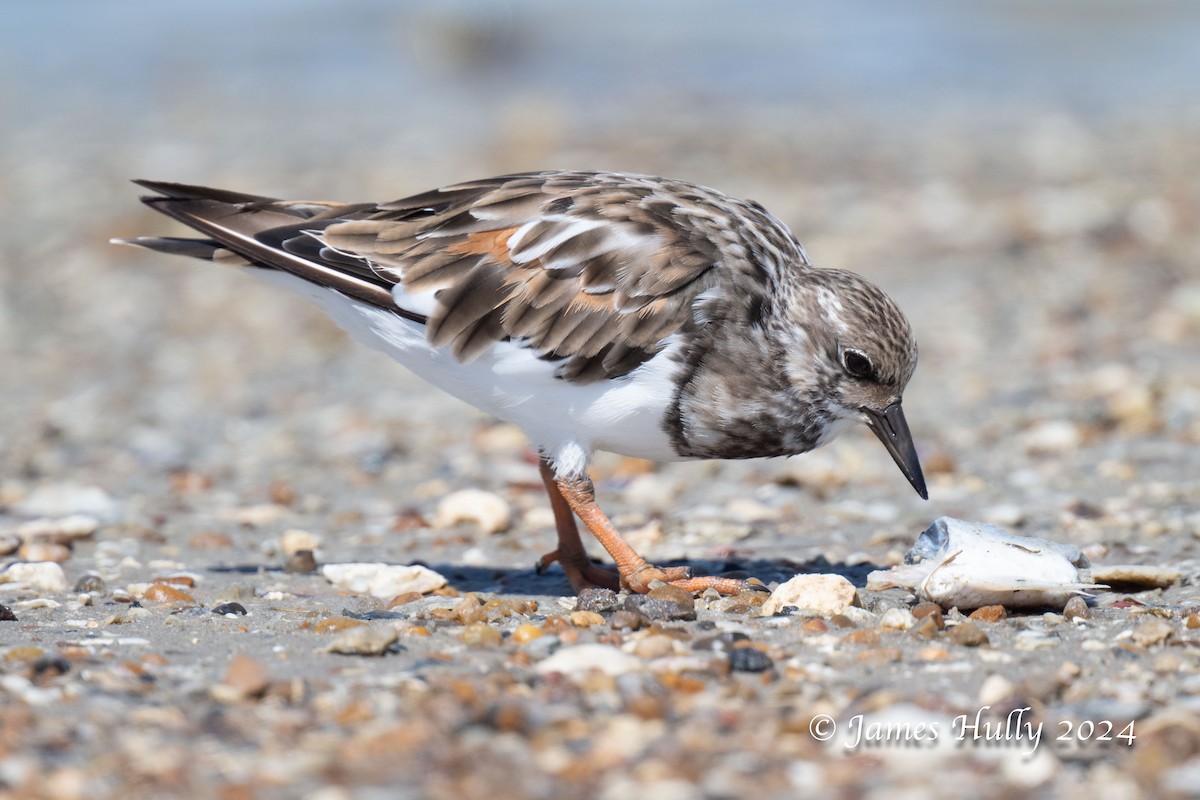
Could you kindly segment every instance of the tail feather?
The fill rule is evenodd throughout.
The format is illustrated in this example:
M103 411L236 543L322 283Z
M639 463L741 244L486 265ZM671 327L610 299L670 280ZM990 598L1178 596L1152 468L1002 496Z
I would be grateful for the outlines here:
M145 237L112 241L168 253L218 261L222 263L244 263L257 267L281 270L371 304L403 314L395 305L390 289L373 276L374 280L296 254L280 247L267 232L276 229L295 230L299 227L323 227L317 216L332 217L335 210L353 208L334 203L283 202L272 198L176 183L136 180L137 184L158 194L141 198L146 205L198 231L205 238Z

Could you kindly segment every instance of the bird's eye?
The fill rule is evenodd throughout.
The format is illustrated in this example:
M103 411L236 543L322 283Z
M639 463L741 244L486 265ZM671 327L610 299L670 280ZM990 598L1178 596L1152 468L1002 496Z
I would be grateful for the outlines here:
M844 367L847 373L853 377L861 379L869 379L874 377L874 369L872 364L868 357L860 351L854 350L845 350L842 357Z

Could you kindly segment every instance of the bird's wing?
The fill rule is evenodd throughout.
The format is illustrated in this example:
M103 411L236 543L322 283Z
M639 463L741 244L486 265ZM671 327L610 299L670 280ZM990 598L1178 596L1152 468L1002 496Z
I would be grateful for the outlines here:
M283 269L426 324L431 343L448 347L457 359L468 362L502 340L515 340L550 360L560 360L559 376L576 383L624 375L661 350L668 336L697 322L696 299L715 285L741 277L769 292L775 270L805 263L804 252L784 226L759 207L689 183L614 173L551 172L514 175L458 184L390 203L352 206L281 202L263 198L164 184L143 184L167 196L147 201L208 235L216 246L227 248L256 265Z

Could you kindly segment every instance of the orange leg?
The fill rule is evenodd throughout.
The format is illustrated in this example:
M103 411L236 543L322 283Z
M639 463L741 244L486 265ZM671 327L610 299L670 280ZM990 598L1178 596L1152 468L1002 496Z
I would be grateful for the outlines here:
M549 496L558 534L558 546L555 550L542 556L535 567L539 575L556 562L560 563L573 589L577 594L584 589L595 587L617 590L621 587L617 570L593 563L587 554L581 541L572 510L559 490L552 468L544 459L539 462L540 473Z
M559 536L558 550L543 557L539 564L540 570L557 560L561 562L576 591L591 585L619 587L645 594L654 580L669 583L694 593L712 588L723 594L732 594L762 586L735 579L712 577L692 577L690 569L683 567L659 568L648 563L629 546L595 502L593 483L586 477L558 479L544 459L540 466L554 512ZM580 518L617 564L617 575L591 563L584 552L571 511ZM604 572L608 582L597 581L597 572Z

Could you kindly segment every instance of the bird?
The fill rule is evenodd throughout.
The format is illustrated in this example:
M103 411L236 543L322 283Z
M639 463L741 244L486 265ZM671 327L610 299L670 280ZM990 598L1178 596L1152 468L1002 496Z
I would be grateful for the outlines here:
M755 579L694 575L689 567L660 567L646 561L627 543L598 505L587 465L596 450L660 462L795 456L825 444L856 422L868 425L921 498L929 496L901 399L917 363L917 348L910 324L895 302L877 286L853 272L814 266L794 233L761 205L686 181L622 172L545 170L456 183L391 202L294 201L177 183L139 180L145 205L191 227L199 237L139 237L112 241L250 270L312 301L358 342L382 351L431 384L523 430L534 448L555 521L558 545L537 562L539 574L557 562L576 593L595 587L644 593L663 582L693 593L711 589L726 595L763 587ZM616 569L592 561L581 542L576 516L607 551Z

